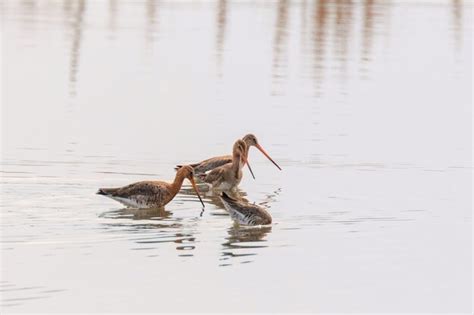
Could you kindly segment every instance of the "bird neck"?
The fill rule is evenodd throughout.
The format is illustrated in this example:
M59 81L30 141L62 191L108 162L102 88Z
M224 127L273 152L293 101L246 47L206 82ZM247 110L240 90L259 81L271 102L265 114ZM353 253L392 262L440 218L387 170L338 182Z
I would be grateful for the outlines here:
M233 157L232 166L234 170L239 170L242 162L243 165L243 163L242 158L240 154L234 154Z
M245 149L245 150L244 154L247 159L248 157L250 147L248 144Z
M172 185L171 185L174 191L177 192L181 189L182 184L185 178L185 177L182 173L178 172L177 173L173 182Z

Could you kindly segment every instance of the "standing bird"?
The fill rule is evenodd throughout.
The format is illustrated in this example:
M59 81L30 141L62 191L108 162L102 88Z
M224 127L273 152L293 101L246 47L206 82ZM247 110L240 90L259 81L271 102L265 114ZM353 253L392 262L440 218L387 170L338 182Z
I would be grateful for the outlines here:
M232 162L232 155L221 156L213 157L191 165L195 169L196 174L200 174ZM245 158L248 159L249 150L251 146L255 147L259 150L280 170L282 169L279 166L268 154L259 143L255 135L251 134L248 134L242 138L246 145ZM249 169L254 179L255 177L250 167L247 162ZM176 170L183 166L177 165Z
M244 141L239 139L234 144L233 149L232 162L213 169L208 173L202 174L198 174L199 178L206 183L212 185L213 189L226 190L232 190L238 186L242 178L242 170L243 164L247 163L247 160L245 156L246 149L246 145Z
M244 225L268 225L272 223L272 218L270 214L262 207L232 198L223 192L220 198L226 209L229 213L232 219L238 223Z
M165 206L167 204L173 199L180 189L185 178L187 178L191 183L203 207L205 207L195 183L193 176L194 176L194 171L192 167L188 165L185 165L177 171L175 178L173 183L168 183L161 181L142 181L118 188L100 188L96 194L104 195L121 203L128 207L141 208L157 208Z

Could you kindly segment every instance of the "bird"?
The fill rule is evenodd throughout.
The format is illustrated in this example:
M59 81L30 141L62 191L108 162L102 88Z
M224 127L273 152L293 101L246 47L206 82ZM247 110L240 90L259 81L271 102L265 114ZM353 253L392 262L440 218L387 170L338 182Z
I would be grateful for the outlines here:
M232 162L232 155L224 155L210 158L202 161L198 163L190 164L195 170L196 174L200 174ZM280 170L281 170L280 166L275 162L263 148L259 143L255 135L251 134L246 134L242 139L245 143L247 147L244 157L248 159L249 150L251 146L255 147L259 150ZM254 179L255 179L253 172L248 162L247 165ZM175 169L179 169L183 165L177 165Z
M225 208L229 213L232 219L239 224L244 225L268 225L272 223L272 218L270 214L264 208L260 206L235 199L231 197L224 192L221 193L220 198Z
M123 204L128 207L139 208L159 208L163 207L171 201L176 195L180 189L185 178L187 178L191 183L203 207L205 207L195 183L194 178L194 170L190 165L185 165L177 171L174 181L171 183L160 181L140 181L123 187L115 188L100 188L97 193L97 194L106 196Z
M246 145L244 141L239 139L234 143L233 148L233 155L232 162L215 168L207 173L197 175L201 180L210 185L215 189L222 190L232 190L236 188L239 184L242 178L242 168L244 163L247 163L247 160L245 156L246 149Z

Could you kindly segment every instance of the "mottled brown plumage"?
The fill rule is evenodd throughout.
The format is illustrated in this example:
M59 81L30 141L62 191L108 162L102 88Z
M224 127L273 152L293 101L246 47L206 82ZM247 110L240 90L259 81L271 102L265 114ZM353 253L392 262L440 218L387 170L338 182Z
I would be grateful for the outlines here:
M162 207L171 201L179 191L185 178L187 178L191 183L204 208L204 206L194 181L194 171L191 166L185 165L177 171L175 179L173 183L169 183L161 181L142 181L118 188L100 188L97 193L111 198L129 207L142 208L153 208Z
M228 163L222 166L215 168L208 173L204 174L199 174L199 177L205 182L213 186L213 188L221 190L229 190L233 189L238 186L242 178L242 164L247 162L245 157L246 145L243 141L239 139L235 143L233 147L233 154L232 163Z
M196 174L201 174L211 170L229 163L232 163L232 155L226 155L224 156L219 156L210 158L205 160L198 163L193 164L189 165L193 167ZM182 165L179 165L175 168L179 169Z
M196 174L201 174L216 168L232 162L232 155L225 155L223 156L213 157L191 165L194 169ZM253 146L260 150L277 168L281 170L279 166L265 151L258 142L256 136L252 134L248 134L241 139L245 142L247 147L245 153L245 158L248 159L248 157L250 146ZM182 166L177 164L176 169L178 169ZM253 177L253 173L251 170L252 175ZM244 163L242 166L246 164Z
M267 225L272 223L272 217L263 207L243 201L232 198L223 192L220 198L224 205L226 209L229 213L232 219L238 223L244 225Z

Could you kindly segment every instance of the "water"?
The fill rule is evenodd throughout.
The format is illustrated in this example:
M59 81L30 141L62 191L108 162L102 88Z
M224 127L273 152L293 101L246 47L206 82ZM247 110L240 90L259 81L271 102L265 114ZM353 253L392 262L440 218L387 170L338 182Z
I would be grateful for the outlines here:
M472 157L472 3L465 1L234 1L200 2L149 1L11 1L2 1L3 34L1 184L1 312L276 312L469 312L471 307ZM175 163L195 162L211 156L229 153L234 141L249 132L255 133L263 146L284 169L280 172L255 149L249 154L257 180L246 171L240 188L248 200L268 207L275 223L270 227L249 229L235 227L217 200L207 193L205 213L201 214L199 202L188 183L163 212L125 210L116 202L94 194L98 187L118 186L145 179L173 180Z

